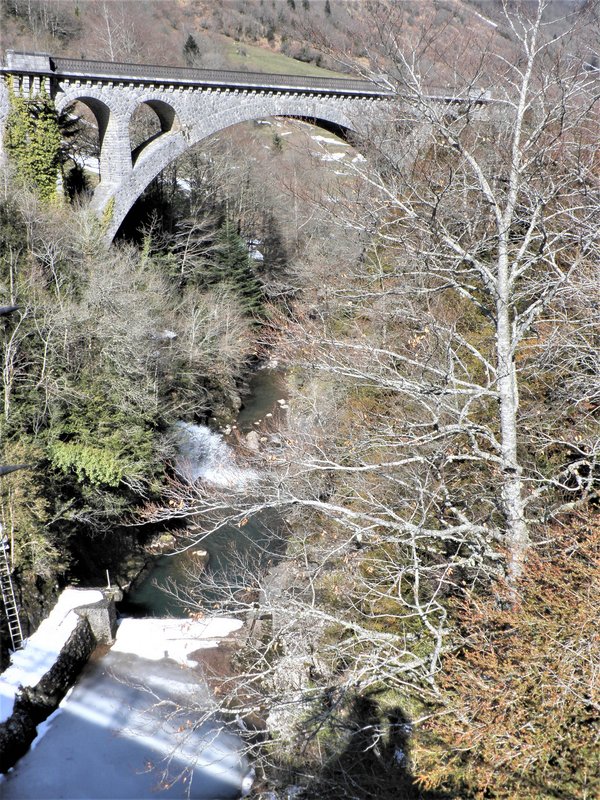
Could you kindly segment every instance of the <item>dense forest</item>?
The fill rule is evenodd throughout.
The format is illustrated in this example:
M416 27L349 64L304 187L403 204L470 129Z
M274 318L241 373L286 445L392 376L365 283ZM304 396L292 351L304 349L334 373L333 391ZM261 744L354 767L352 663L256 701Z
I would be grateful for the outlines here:
M134 18L127 2L2 0L3 18L15 44L88 57L156 63L169 35L171 62L193 66L290 71L324 68L382 79L397 98L363 138L343 143L298 120L257 120L224 132L179 158L141 197L112 244L87 205L97 177L85 167L97 154L97 136L83 108L57 117L49 97L11 98L0 192L0 299L16 309L2 318L2 463L28 466L0 479L0 517L11 544L14 573L32 626L40 620L60 585L101 582L107 569L122 583L131 578L132 560L157 533L189 524L202 538L226 524L241 528L255 515L275 515L269 551L241 557L235 581L202 571L181 591L190 609L202 610L207 589L217 610L245 614L260 606L262 622L236 654L231 674L219 676L217 704L224 717L240 719L257 772L256 798L591 798L598 795L600 548L599 500L600 318L599 14L595 3L523 2L340 3L335 0L265 0L211 3L147 2ZM184 483L172 468L177 446L172 427L181 420L231 431L252 371L270 359L287 379L288 411L263 423L258 447L232 436L237 462L257 475L249 489ZM450 86L462 102L453 107L431 100L431 86ZM140 114L132 128L132 148L156 123ZM492 99L484 110L471 100Z

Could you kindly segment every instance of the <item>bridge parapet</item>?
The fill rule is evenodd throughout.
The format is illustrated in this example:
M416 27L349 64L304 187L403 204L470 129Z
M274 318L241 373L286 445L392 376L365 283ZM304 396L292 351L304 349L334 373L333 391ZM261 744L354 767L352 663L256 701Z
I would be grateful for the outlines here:
M232 89L266 91L296 91L353 97L379 97L387 99L394 93L372 81L348 78L305 76L222 70L211 70L118 62L100 61L55 57L48 54L7 51L6 66L0 67L0 72L16 75L39 73L58 79L80 79L102 82L107 81L130 82L149 84L167 84L187 87Z

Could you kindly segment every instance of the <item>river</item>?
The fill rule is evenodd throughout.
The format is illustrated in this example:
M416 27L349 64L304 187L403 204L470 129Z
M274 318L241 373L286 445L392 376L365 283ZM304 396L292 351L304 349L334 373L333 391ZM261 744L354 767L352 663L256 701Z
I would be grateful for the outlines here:
M163 589L171 582L184 587L194 571L196 560L193 548L180 553L159 557L120 605L120 612L134 616L187 616L189 604ZM272 538L272 526L278 522L272 515L263 515L252 518L243 529L233 526L225 526L203 541L199 547L208 553L209 569L214 572L225 571L230 568L233 553L240 556ZM254 430L267 416L280 414L280 401L286 398L284 379L278 370L262 369L254 373L249 383L250 392L238 416L235 429L242 435Z
M178 661L173 657L180 644L181 633L169 633L168 622L143 618L145 642L138 643L121 635L127 619L120 627L116 645L106 653L96 652L60 708L43 724L32 749L8 774L0 786L4 800L109 799L133 800L156 797L226 800L239 797L248 789L253 777L239 738L210 721L201 722L213 698L200 668L182 668L182 664L200 664L202 642L193 638L192 652ZM159 589L169 578L185 582L190 561L195 557L189 553L161 557L123 606L130 615L141 617L188 617L185 606ZM282 380L277 373L261 369L251 381L251 395L236 424L242 433L256 427L254 423L275 411L282 394ZM224 529L201 544L210 553L210 570L228 570L230 550L252 547L252 542L267 534L265 521L250 522L242 532L237 528Z

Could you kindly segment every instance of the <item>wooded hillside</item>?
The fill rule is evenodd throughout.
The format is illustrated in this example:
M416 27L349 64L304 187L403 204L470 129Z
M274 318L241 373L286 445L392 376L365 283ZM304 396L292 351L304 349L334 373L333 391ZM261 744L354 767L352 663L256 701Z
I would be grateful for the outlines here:
M600 794L598 665L600 388L600 158L599 20L595 4L554 2L320 3L315 0L205 3L146 3L134 17L127 4L5 0L2 8L15 41L91 57L154 61L163 47L173 63L275 69L272 54L301 56L300 63L380 77L396 98L361 140L326 139L302 121L264 120L229 131L189 153L147 191L114 247L102 245L100 226L81 195L72 203L48 196L19 162L19 136L1 189L1 298L20 308L4 320L1 442L6 463L32 463L35 469L1 480L0 509L23 583L36 590L78 574L93 578L99 551L109 544L120 558L158 526L190 521L200 538L228 523L242 530L254 515L277 519L268 549L237 560L235 576L204 572L179 589L189 608L204 614L206 591L215 610L257 615L258 622L215 695L221 714L237 720L258 769L256 795L320 799L386 798L592 798ZM170 428L177 419L232 424L247 372L264 359L275 359L287 376L289 411L261 425L255 448L238 441L237 460L259 475L251 489L181 483L173 473ZM450 86L460 102L450 105L430 98L433 85Z

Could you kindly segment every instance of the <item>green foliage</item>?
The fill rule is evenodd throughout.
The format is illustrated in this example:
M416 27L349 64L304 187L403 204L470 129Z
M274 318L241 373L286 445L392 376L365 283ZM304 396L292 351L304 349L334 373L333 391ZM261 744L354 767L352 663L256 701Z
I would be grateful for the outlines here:
M88 481L93 485L104 485L115 487L119 485L123 475L123 470L116 455L101 448L90 445L68 442L57 442L50 446L50 455L53 465L65 472L74 470L80 482Z
M272 142L273 150L278 154L283 151L283 140L281 136L276 132L274 132L272 138Z
M52 100L43 91L35 97L25 98L10 91L10 109L6 124L5 137L5 144L7 152L16 165L18 174L27 185L37 191L41 199L47 201L51 200L56 196L57 180L60 166L61 134L57 116Z
M193 66L200 55L200 50L197 43L192 34L189 34L183 48L183 53L185 61L188 66Z
M26 232L16 203L12 199L0 204L0 256L4 257L7 252L12 248L20 248L26 245Z
M90 376L87 370L76 378L77 390L86 392L76 407L69 406L57 410L52 423L49 457L53 467L65 473L73 472L81 483L89 482L93 486L118 487L124 478L137 479L148 478L154 467L154 416L125 403L119 395L117 376L111 373L111 364L96 360L96 376Z
M102 213L100 224L101 229L105 234L109 228L113 218L116 201L114 196L109 199Z
M208 283L222 283L229 287L239 299L243 310L249 315L261 315L264 308L264 301L262 288L253 271L247 245L237 231L235 226L231 220L226 219L216 234L215 243L215 254L212 264L208 269Z
M52 511L52 505L47 496L43 470L44 449L29 436L23 435L17 440L10 440L3 443L1 458L4 464L25 464L29 466L2 477L0 484L0 517L5 535L9 538L13 563L25 575L31 574L37 578L52 579L65 568L68 559L48 524Z
M235 392L234 379L251 346L250 323L254 299L262 299L245 243L231 224L218 234L211 230L209 274L207 280L202 264L197 264L198 279L175 287L170 276L176 256L156 257L149 235L139 251L132 247L106 249L101 240L100 225L85 212L64 205L31 203L21 210L19 193L12 194L7 180L0 208L0 291L22 310L1 322L2 366L0 436L3 463L31 463L32 469L0 482L0 519L12 536L15 567L30 576L31 570L54 583L67 571L82 578L95 573L95 562L86 558L91 549L81 542L114 535L124 515L144 501L157 501L163 486L166 460L171 455L163 435L175 419L198 413L208 391L226 405L228 394ZM176 331L174 337L162 335L165 330ZM113 211L109 203L104 222Z

